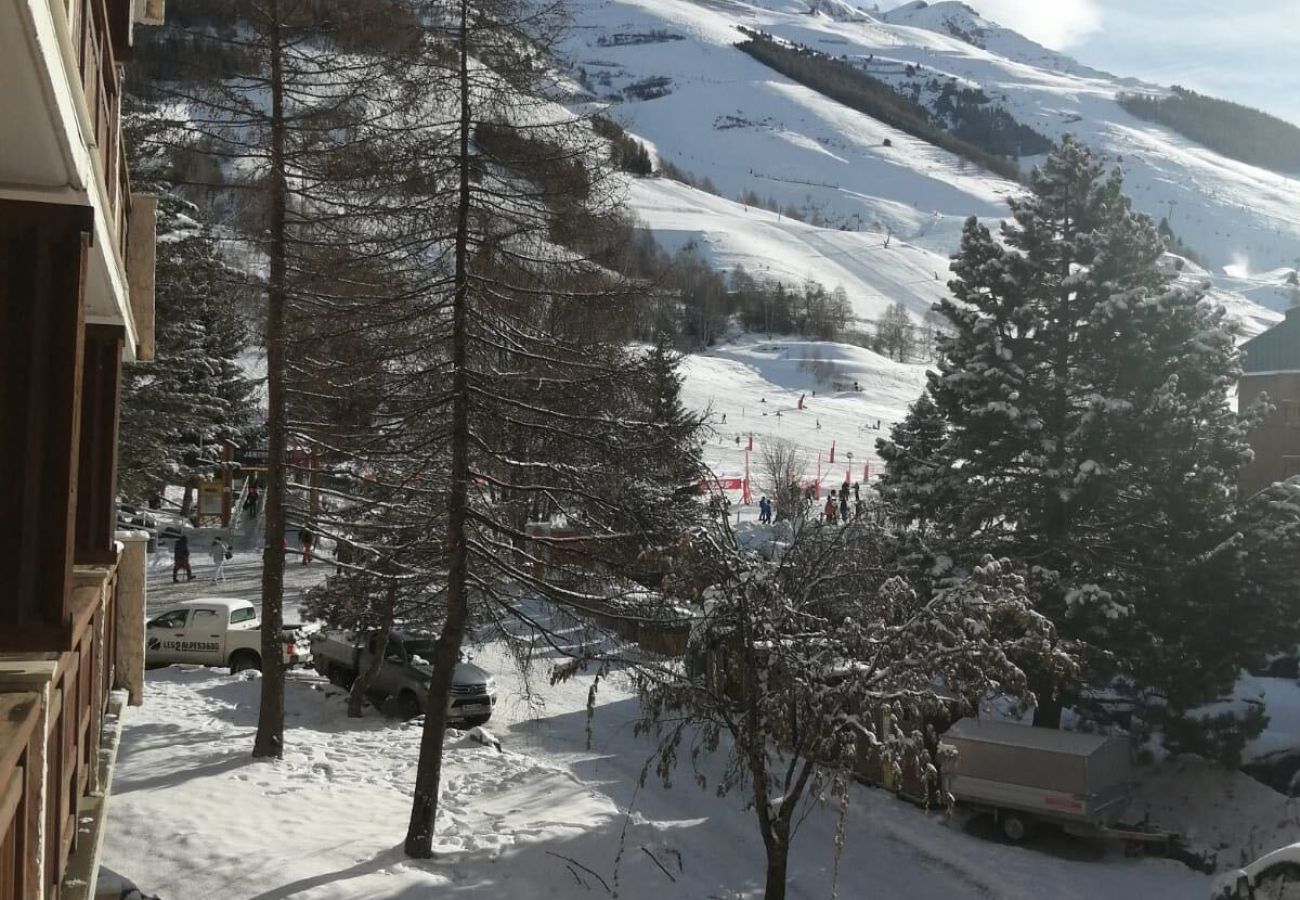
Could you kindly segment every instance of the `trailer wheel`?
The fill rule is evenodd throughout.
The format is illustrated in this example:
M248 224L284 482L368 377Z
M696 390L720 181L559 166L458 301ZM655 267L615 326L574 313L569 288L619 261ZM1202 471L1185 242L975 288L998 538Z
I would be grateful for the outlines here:
M1001 830L1007 840L1013 843L1020 843L1030 834L1030 824L1027 818L1017 813L1002 813L1000 817Z

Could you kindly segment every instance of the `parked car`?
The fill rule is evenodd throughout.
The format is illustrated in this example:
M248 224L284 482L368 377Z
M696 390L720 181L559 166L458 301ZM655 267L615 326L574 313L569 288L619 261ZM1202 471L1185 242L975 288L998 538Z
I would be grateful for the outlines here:
M188 663L213 666L228 666L233 673L262 667L260 618L252 603L244 599L221 598L198 598L182 602L149 618L146 625L146 663L151 666L175 663ZM283 663L289 666L310 664L311 660L309 645L296 626L285 626L283 633Z
M1300 842L1268 853L1246 867L1222 874L1214 881L1211 891L1211 900L1300 900Z
M435 654L435 639L430 636L393 630L389 637L381 667L369 687L369 694L381 698L392 698L400 715L411 718L424 713ZM322 632L313 637L312 652L316 670L339 686L350 688L359 674L369 666L378 645L378 633ZM452 694L448 709L448 720L474 726L489 721L497 699L496 685L487 671L467 661L458 661L453 676Z
M1077 836L1115 838L1134 843L1169 844L1173 835L1134 825L1122 824L1132 791L1131 750L1127 738L1069 732L997 721L963 718L946 730L941 740L957 750L956 759L943 768L944 789L961 805L993 814L1007 840L1022 841L1038 823L1052 823Z

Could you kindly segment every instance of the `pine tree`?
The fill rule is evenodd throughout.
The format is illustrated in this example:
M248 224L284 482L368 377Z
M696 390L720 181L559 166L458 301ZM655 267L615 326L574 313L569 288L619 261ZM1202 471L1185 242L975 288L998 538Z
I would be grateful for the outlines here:
M125 495L145 496L173 484L189 484L196 475L209 474L219 463L222 440L242 441L252 419L254 386L237 361L246 347L247 329L237 304L238 287L217 252L214 230L198 208L171 193L161 195L158 210L158 250L155 281L155 361L124 366L119 473L119 487Z
M1245 586L1237 581L1208 607L1197 584L1217 567L1216 551L1236 529L1235 490L1237 471L1247 457L1246 426L1231 410L1228 397L1239 374L1238 356L1223 310L1206 302L1199 292L1172 286L1157 264L1163 245L1150 219L1133 212L1117 170L1108 176L1086 147L1068 136L1031 179L1032 194L1011 202L1013 217L999 241L972 218L954 263L953 299L940 304L950 333L940 338L939 372L931 374L929 393L948 427L948 438L937 455L938 470L908 471L908 456L894 459L888 478L897 497L931 499L930 512L954 557L1008 556L1033 566L1039 607L1056 622L1062 636L1089 642L1094 683L1122 674L1135 687L1186 708L1230 687L1250 641L1213 639ZM1045 678L1038 683L1040 724L1058 719L1063 687Z
M877 449L886 467L877 485L883 496L893 506L893 514L902 521L924 524L935 515L935 509L947 506L947 497L952 488L945 479L959 477L944 465L943 451L947 436L947 423L930 394L926 392L910 407L906 418L891 428L890 438L877 440Z

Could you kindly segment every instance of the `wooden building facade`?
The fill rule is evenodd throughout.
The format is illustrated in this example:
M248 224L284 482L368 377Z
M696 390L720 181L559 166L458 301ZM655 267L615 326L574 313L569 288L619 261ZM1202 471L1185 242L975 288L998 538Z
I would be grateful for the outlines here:
M145 539L116 531L116 466L122 363L152 358L153 345L154 200L132 194L121 139L121 78L137 25L161 23L163 0L5 0L0 3L0 388L0 474L0 559L5 575L0 592L0 900L92 897L122 705L142 700Z
M1250 437L1255 458L1241 473L1240 488L1243 495L1251 495L1273 483L1300 475L1300 306L1292 306L1283 321L1244 344L1244 373L1238 389L1239 410L1244 411L1265 393L1274 411Z

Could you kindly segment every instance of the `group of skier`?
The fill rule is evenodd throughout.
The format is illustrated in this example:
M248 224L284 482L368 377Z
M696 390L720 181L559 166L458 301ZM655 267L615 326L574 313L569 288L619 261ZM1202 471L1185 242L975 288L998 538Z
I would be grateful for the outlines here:
M867 508L861 497L859 483L846 480L837 492L833 490L828 493L826 501L821 510L821 519L828 524L845 524L863 517ZM761 525L773 523L774 511L774 503L763 495L758 502L759 514L758 521ZM804 492L804 502L810 510L813 505L816 497L816 486L808 485ZM852 496L852 505L850 505L850 492Z
M822 518L828 524L847 524L851 521L861 518L865 511L865 505L860 496L860 486L858 482L851 483L846 479L841 486L838 493L838 504L836 491L832 491L828 493L827 499L822 511ZM853 497L853 506L850 507L849 496L851 490Z

